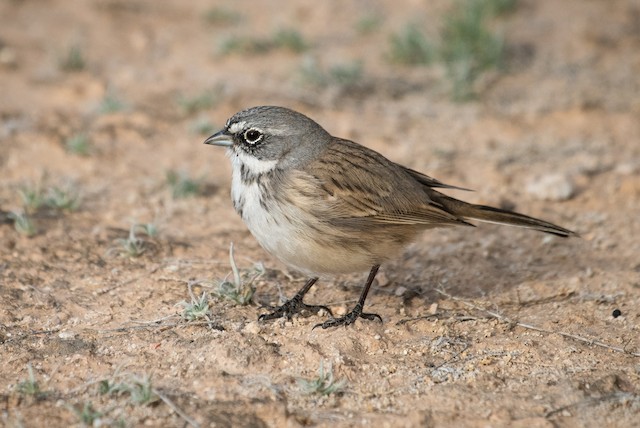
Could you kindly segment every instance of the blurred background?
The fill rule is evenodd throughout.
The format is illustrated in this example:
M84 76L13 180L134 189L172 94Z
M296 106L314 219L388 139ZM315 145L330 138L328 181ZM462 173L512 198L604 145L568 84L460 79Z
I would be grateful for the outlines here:
M491 296L506 305L526 295L550 305L517 312L539 323L614 341L637 350L639 264L640 156L640 0L470 0L350 1L0 0L0 353L7 357L0 370L0 399L7 401L2 421L17 426L41 426L41 414L51 414L54 425L91 424L98 420L162 426L192 423L167 407L127 409L123 401L135 388L114 374L120 363L135 373L156 373L157 386L201 423L211 421L223 399L227 415L250 415L255 426L288 423L321 424L345 412L372 423L398 423L391 415L400 415L407 426L421 425L433 397L448 397L429 418L439 424L454 420L479 423L494 415L497 426L528 418L578 425L592 421L637 422L638 360L568 351L561 337L547 343L526 364L549 368L551 361L566 361L566 368L530 377L528 365L505 365L498 374L451 363L451 375L425 374L423 357L436 366L447 358L455 340L415 343L415 332L402 330L390 339L385 329L406 314L418 315L436 301L454 311L456 305L431 291L438 283L465 297ZM379 339L363 338L359 347L350 345L362 331L349 330L310 339L308 319L271 334L256 324L257 304L277 303L280 290L291 295L300 280L261 250L232 209L229 198L230 166L223 151L201 143L238 110L263 104L287 106L307 114L335 136L356 140L393 160L475 193L450 192L453 196L522 211L578 231L584 238L567 243L489 225L476 232L454 230L429 233L384 271L371 304L389 322L376 333L395 348L383 357ZM321 358L328 358L358 394L316 401L286 391L296 377L314 375ZM264 262L264 276L247 289L230 296L192 280L205 277L219 285L230 273L229 242L235 241L238 265ZM584 384L615 375L623 380L603 387L602 394L632 394L629 407L591 406L581 414L552 411L587 399ZM358 275L339 280L340 287L319 287L309 299L348 307L361 279ZM500 328L489 334L471 329L458 333L487 343L475 356L524 344ZM138 329L134 321L165 318L181 323L217 321L222 328ZM263 406L246 414L247 394L259 397ZM577 367L591 367L594 360L606 362L581 378ZM497 393L493 376L515 381ZM420 338L454 333L434 333L436 327L421 327ZM37 380L49 396L25 392ZM90 386L106 379L106 399ZM612 325L614 309L630 317ZM240 420L216 419L221 426L238 426ZM568 302L559 315L552 301ZM202 311L184 315L198 301ZM393 383L374 388L381 376Z

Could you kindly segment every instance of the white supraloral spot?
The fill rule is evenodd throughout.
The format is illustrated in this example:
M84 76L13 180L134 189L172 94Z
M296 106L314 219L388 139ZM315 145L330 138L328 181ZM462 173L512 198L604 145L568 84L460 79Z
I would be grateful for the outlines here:
M244 130L246 126L246 122L245 121L241 121L239 122L235 122L231 124L228 128L228 132L232 134L235 134L240 132Z

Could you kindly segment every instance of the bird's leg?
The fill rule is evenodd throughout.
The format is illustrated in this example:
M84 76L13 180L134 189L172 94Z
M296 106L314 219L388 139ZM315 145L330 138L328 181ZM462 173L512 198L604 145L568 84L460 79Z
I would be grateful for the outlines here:
M357 318L364 318L368 320L372 320L379 319L382 323L382 319L378 314L362 312L366 298L372 283L379 269L380 265L376 265L372 267L366 283L358 301L358 302L352 310L340 318L335 318L328 320L323 323L317 324L312 328L321 327L325 329L342 325L346 326L354 323Z
M263 314L259 316L259 321L263 321L277 319L283 317L290 319L294 314L306 311L317 313L321 310L325 310L333 317L332 311L327 307L322 305L308 305L303 302L303 299L305 295L317 281L319 277L315 277L309 279L303 287L298 291L294 297L287 301L282 305L278 307L272 312L267 314Z

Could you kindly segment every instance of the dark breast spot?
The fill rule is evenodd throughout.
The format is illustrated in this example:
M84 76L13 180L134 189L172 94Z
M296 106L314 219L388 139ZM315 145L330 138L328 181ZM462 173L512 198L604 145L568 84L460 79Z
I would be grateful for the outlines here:
M238 200L233 199L233 204L234 208L238 214L242 217L243 213L244 205L244 199L241 195L239 199L238 197Z

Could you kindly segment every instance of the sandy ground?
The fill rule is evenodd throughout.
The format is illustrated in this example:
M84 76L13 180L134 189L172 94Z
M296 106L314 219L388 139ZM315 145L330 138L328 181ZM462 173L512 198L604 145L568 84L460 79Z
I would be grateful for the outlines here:
M389 36L414 21L435 38L451 2L394 1L302 2L122 1L3 0L0 6L0 211L21 210L20 189L74 187L82 196L76 210L33 209L37 234L25 237L6 219L0 226L0 422L6 426L364 426L490 426L499 427L640 426L640 100L640 2L635 0L585 1L524 0L494 24L505 35L507 54L505 71L485 73L477 82L478 98L466 103L452 102L444 66L412 67L389 62ZM326 315L266 323L257 322L258 315L298 289L305 279L284 267L260 248L232 209L229 196L230 166L222 150L201 144L204 138L237 110L259 104L285 105L310 115L333 134L358 141L399 162L475 192L449 192L467 200L517 209L578 231L582 238L566 240L494 225L428 232L384 268L367 303L385 322L358 321L354 326L326 331L311 328ZM228 252L231 241L242 273L262 262L265 273L255 281L254 303L245 307L215 295L218 282L231 274ZM303 53L284 49L220 54L221 46L234 35L269 38L278 28L296 28L309 46ZM365 277L364 273L322 281L306 298L343 314L354 303ZM355 82L319 84L302 71L311 65L324 72L338 65L360 64L362 74ZM153 223L159 231L152 238L136 230L146 249L138 258L126 254L122 244L134 223ZM201 182L199 195L176 199L167 183L168 171L177 171ZM189 284L195 297L209 297L208 320L185 321L180 302L190 301ZM320 365L333 372L337 392L308 392L303 381L317 378ZM89 152L83 156L64 148L71 136L86 135ZM72 46L81 52L86 65L76 72L63 67Z

